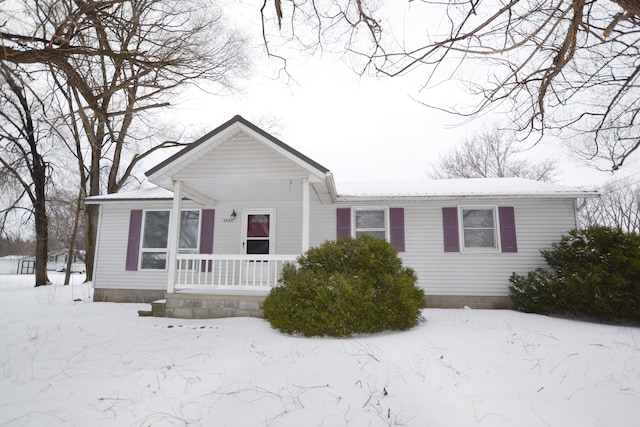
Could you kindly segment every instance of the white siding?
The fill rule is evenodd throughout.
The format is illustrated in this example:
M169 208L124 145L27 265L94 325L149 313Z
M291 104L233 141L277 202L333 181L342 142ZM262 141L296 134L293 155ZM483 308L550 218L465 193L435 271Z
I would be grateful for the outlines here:
M100 234L97 247L97 254L94 273L94 288L119 289L166 289L167 283L166 271L125 271L125 265L126 261L130 213L132 209L171 209L171 202L153 201L155 202L110 203L102 204L100 218Z
M241 132L215 148L195 161L187 168L189 176L201 178L229 179L284 178L300 177L308 175L308 172L288 159L245 134Z
M514 206L515 212L518 253L491 252L487 253L444 253L442 222L442 207L448 206L453 207L455 203L440 204L429 208L405 208L406 251L402 256L405 264L414 268L418 276L420 286L424 288L428 295L471 295L494 296L508 295L509 277L514 272L523 274L538 267L542 267L546 264L540 255L540 249L547 249L565 233L576 226L572 200L546 200L476 201L478 205ZM464 206L470 202L464 200Z
M413 268L418 276L418 285L431 295L508 296L509 276L514 272L522 274L545 264L540 255L540 249L547 249L565 233L576 226L572 199L536 199L472 200L446 201L377 203L321 204L312 192L310 243L312 247L334 239L336 234L336 211L337 207L374 206L404 207L405 216L405 231L406 251L400 254L405 266ZM442 222L442 208L459 205L513 206L515 212L518 253L444 253ZM107 203L102 206L101 229L95 275L95 286L99 288L138 289L166 289L166 271L124 271L130 209L170 208L171 202L156 202ZM276 209L276 254L299 254L301 250L302 206L298 201L258 202L241 202L220 202L215 207L214 242L213 252L217 254L242 254L242 209ZM230 213L235 210L237 214L235 221L229 221ZM184 204L188 208L194 205Z
M276 225L275 254L297 254L301 253L302 208L300 202L251 202L220 203L215 206L216 210L214 228L214 245L213 252L217 254L242 254L242 215L243 209L259 210L264 209L276 209ZM232 222L227 221L234 209L238 217Z
M144 202L140 201L131 203L107 203L102 206L100 218L100 236L97 249L98 253L94 274L94 284L95 288L118 289L167 289L167 271L125 271L130 211L134 209L171 209L171 201L162 201ZM258 202L220 203L215 206L213 253L218 254L242 254L242 209L276 209L276 231L275 250L277 254L300 254L302 245L301 233L302 227L302 207L300 202L277 202L271 203ZM197 205L185 202L182 208L202 208ZM235 220L229 221L231 213L235 210L237 215Z
M337 207L372 206L404 207L405 216L405 252L400 254L405 266L413 268L418 276L418 285L431 295L508 296L509 277L514 272L521 274L546 265L540 254L540 249L548 249L568 231L576 227L572 199L531 199L479 200L465 199L459 201L441 202L369 203L330 205L312 204L311 239L312 247L328 239L335 239L336 227L336 211ZM442 207L458 207L457 205L512 206L515 210L518 253L491 252L487 253L444 253L442 222Z

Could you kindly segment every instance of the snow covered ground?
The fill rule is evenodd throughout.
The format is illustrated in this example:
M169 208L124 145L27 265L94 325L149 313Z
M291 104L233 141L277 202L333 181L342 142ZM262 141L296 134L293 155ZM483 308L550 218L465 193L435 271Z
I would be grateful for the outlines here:
M191 320L137 317L137 310L148 306L91 302L91 289L74 274L74 286L31 287L33 277L0 276L0 426L317 426L560 426L640 426L640 328L595 324L506 311L464 310L424 310L425 322L410 331L342 339L289 337L273 331L265 320L246 318ZM53 282L60 283L63 276L55 274Z

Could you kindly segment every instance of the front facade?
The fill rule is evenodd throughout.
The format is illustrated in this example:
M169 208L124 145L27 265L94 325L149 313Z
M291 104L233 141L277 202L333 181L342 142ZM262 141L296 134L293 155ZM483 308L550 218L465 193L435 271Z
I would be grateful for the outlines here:
M330 171L240 117L236 117L146 173L157 188L90 198L85 202L99 204L101 209L94 275L94 300L145 302L163 298L187 298L194 307L204 298L235 299L233 315L256 314L242 309L244 300L258 305L277 281L282 264L292 262L309 248L330 240L367 233L388 240L397 250L405 265L417 271L418 285L425 290L428 306L453 307L509 307L508 279L512 272L524 273L544 264L539 252L577 226L575 199L594 195L576 189L517 179L443 180L408 183L378 183L336 186Z

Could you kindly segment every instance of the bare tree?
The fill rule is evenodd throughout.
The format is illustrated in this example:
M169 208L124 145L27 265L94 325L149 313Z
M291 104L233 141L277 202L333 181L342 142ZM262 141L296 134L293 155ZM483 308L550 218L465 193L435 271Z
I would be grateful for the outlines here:
M631 232L640 233L640 186L637 180L628 178L611 182L600 189L601 197L586 199L580 205L579 212L581 223L586 226L595 225L601 225L619 228L627 232Z
M75 157L83 197L119 191L131 178L137 165L150 154L162 148L177 145L172 141L164 141L150 123L150 112L167 106L178 89L188 83L199 83L213 91L231 87L234 78L243 75L248 68L243 39L235 32L226 30L219 14L206 1L134 0L31 0L12 16L20 16L21 25L11 26L15 20L5 19L0 11L0 22L7 22L1 37L0 60L19 64L30 63L44 64L50 70L50 82L57 97L53 105L61 111L61 120L53 126ZM97 232L97 208L85 205L87 281L92 279L95 237Z
M367 0L265 1L261 10L267 48L276 37L268 29L275 27L282 28L283 37L300 40L305 49L337 39L344 51L361 59L360 73L369 71L388 76L400 76L415 70L424 74L424 90L454 78L461 80L476 97L468 107L438 104L428 98L425 104L471 118L499 106L509 113L518 130L541 137L545 133L551 133L568 141L577 140L576 152L599 168L617 170L640 145L640 2L633 0L494 0L408 1L404 19L392 19L390 9L374 9L378 2ZM412 20L417 15L423 19Z
M46 192L50 175L50 169L44 158L45 148L38 118L45 116L43 102L30 91L29 87L22 79L17 69L0 62L0 164L11 185L16 185L19 194L3 199L7 205L3 207L1 214L3 227L7 216L15 209L24 209L33 214L36 240L35 257L35 286L39 286L49 284L47 273L48 245L48 218L46 206ZM29 203L24 202L25 197Z
M485 131L461 143L449 153L440 156L438 163L432 166L432 170L428 174L433 178L457 178L500 177L518 177L531 179L539 181L552 181L555 173L556 165L554 160L545 160L534 162L524 157L525 152L517 140L504 132L496 129L492 131Z

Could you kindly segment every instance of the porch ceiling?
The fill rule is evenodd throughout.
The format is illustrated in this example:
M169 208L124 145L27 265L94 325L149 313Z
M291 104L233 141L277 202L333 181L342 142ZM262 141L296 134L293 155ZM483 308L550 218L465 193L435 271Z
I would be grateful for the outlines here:
M196 179L183 181L186 192L191 189L207 198L218 202L237 201L299 201L302 197L302 179L286 179L282 178L276 179L256 179L234 180L208 180ZM198 201L206 204L206 200L195 200Z

